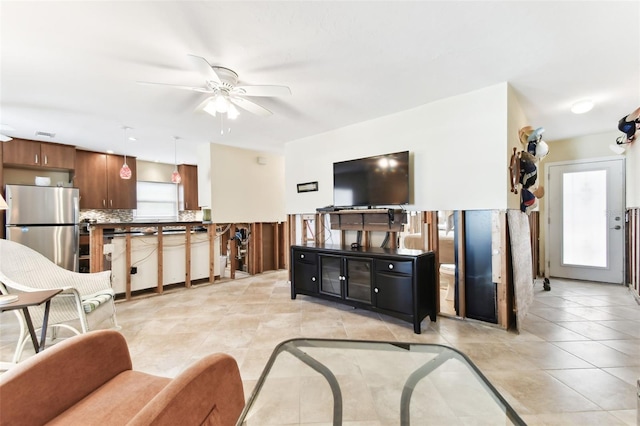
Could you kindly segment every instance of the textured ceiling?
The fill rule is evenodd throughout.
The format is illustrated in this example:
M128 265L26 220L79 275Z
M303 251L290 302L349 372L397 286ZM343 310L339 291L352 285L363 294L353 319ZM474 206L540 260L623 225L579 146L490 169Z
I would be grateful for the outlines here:
M177 162L196 163L195 145L212 142L269 151L281 151L286 142L393 113L502 82L511 83L531 125L546 127L545 139L551 140L615 130L618 119L640 105L640 2L588 1L571 2L523 1L314 2L114 1L108 2L8 1L0 1L0 123L6 126L2 133L15 137L65 143L102 151L109 149L143 159L172 163L174 158L173 136L179 136ZM263 117L245 113L230 124L231 132L222 136L220 119L193 110L207 95L157 86L139 85L137 81L203 86L204 79L187 54L205 57L210 63L235 69L242 84L273 84L290 86L293 95L281 98L252 98L273 112L273 116ZM591 112L578 116L568 112L572 102L591 97L597 104ZM129 126L137 142L126 142L121 126ZM55 138L37 137L36 131L55 133Z

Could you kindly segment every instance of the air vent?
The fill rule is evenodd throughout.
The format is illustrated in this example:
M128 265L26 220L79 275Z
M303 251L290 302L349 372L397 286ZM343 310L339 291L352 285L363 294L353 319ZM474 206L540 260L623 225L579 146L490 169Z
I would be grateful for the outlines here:
M55 133L51 133L47 132L38 131L34 134L37 136L41 136L44 137L53 138L55 137Z

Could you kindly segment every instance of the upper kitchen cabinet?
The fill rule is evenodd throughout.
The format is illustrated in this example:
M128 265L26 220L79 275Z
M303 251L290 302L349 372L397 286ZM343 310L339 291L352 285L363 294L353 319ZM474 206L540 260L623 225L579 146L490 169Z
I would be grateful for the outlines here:
M198 177L197 166L182 164L178 166L178 170L181 176L182 180L179 186L179 210L199 210L198 199Z
M119 171L124 161L123 156L77 150L76 157L75 185L80 191L80 209L136 209L137 202L136 159L131 157L126 158L132 173L131 179L120 179Z
M73 146L19 139L14 139L10 141L2 144L3 158L4 165L55 169L72 170L75 168L76 156L76 148Z

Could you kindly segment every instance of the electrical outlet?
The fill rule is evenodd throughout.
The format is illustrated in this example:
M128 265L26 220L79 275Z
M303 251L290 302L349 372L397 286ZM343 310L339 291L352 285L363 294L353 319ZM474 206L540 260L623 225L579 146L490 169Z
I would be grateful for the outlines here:
M137 267L131 267L130 274L133 275L137 273Z

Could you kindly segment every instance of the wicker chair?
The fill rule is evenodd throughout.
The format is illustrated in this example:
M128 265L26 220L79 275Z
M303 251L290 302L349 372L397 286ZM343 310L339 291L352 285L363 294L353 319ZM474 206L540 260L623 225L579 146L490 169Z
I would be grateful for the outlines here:
M111 284L111 271L86 274L73 272L60 267L41 254L26 246L8 240L0 239L0 293L11 294L49 289L62 288L62 292L51 300L48 324L51 338L56 338L58 328L68 329L76 335L99 328L103 328L103 322L110 321L109 327L119 328L116 318L114 294ZM19 362L25 345L30 339L21 314L19 315L20 333L12 363ZM35 327L42 323L44 314L44 305L28 308Z

